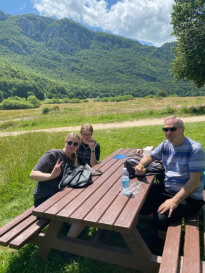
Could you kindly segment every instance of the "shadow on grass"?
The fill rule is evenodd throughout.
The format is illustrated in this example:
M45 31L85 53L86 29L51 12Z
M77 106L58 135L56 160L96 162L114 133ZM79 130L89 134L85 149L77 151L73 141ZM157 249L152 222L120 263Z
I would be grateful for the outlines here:
M34 245L30 244L25 246L21 249L16 251L12 251L7 258L6 262L8 265L3 272L0 268L0 273L66 273L140 273L139 271L128 269L115 265L79 256L75 255L71 255L67 253L59 251L53 250L50 253L47 259L43 260L43 261L39 259L38 254L38 247ZM105 236L105 243L109 245L113 245L118 246L123 248L127 248L126 244L121 236L118 232L110 232L106 238ZM89 240L96 235L97 230L93 228L85 228L80 237L85 240ZM149 232L150 226L149 222L143 221L140 225L145 232ZM161 254L162 249L157 245L153 246L151 250L155 254Z
M21 250L13 252L9 258L8 265L4 272L0 273L62 273L108 273L138 273L137 271L126 269L121 267L98 261L90 259L83 257L71 255L67 254L68 255L62 255L62 252L52 250L48 258L43 261L39 259L37 253L39 248L31 244L23 247Z

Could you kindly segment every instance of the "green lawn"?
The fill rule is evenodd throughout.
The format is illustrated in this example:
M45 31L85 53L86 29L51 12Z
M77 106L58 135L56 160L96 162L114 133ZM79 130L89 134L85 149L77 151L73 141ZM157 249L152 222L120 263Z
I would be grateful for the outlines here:
M62 148L64 144L65 132L61 133L35 133L22 135L11 137L0 138L0 208L0 226L6 223L22 212L33 204L33 200L32 193L36 182L29 180L30 172L41 155L47 150L51 148ZM68 264L57 252L52 251L48 259L42 263L37 257L37 250L35 246L27 245L19 251L9 249L4 247L0 247L0 273L56 273L60 272L85 273L130 273L135 271L129 270L113 265L77 256L73 256ZM133 148L142 147L153 145L157 145L164 140L164 135L161 129L162 126L147 126L134 128L101 130L95 131L94 136L101 146L101 160L117 149L123 147ZM186 135L199 142L205 147L205 129L204 122L186 124ZM89 229L86 234L89 236Z

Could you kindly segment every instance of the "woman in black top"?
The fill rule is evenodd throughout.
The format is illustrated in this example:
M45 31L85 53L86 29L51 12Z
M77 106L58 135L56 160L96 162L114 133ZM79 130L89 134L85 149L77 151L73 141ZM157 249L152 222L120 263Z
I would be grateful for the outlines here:
M93 132L93 128L91 124L85 124L81 126L80 132L82 139L81 145L80 146L77 152L77 155L78 161L80 165L84 165L89 164L91 167L97 164L100 158L100 145L92 138Z
M65 140L65 145L63 149L52 149L46 152L39 160L31 172L30 178L37 181L36 186L34 192L34 205L35 207L39 205L45 201L57 192L59 191L58 185L62 177L65 165L68 164L74 168L77 166L77 158L76 153L80 145L81 141L80 136L75 133L70 133Z

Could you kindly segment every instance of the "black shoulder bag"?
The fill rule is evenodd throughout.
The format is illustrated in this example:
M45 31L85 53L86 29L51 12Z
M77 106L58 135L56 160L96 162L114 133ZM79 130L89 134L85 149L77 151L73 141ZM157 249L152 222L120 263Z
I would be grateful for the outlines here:
M66 188L64 187L81 188L86 187L91 184L93 183L92 178L92 176L98 176L102 174L103 173L99 170L95 170L94 172L90 169L86 168L85 166L81 165L77 167L73 170L72 171L70 167L67 163L66 166L65 165L63 176L59 184L59 189Z
M143 175L149 176L150 175L156 175L156 180L160 181L158 182L163 182L165 177L165 173L163 165L161 161L157 160L153 160L152 162L145 167L146 171L147 172ZM124 165L127 169L129 173L129 177L131 178L143 176L141 175L137 175L135 172L135 166L138 165L143 156L144 155L140 154L136 153L138 154L131 154L127 156L129 157L125 160Z

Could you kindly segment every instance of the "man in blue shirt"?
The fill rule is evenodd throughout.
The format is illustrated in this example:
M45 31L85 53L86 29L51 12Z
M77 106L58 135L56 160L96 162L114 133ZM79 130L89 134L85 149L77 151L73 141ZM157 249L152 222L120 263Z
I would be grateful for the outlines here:
M184 124L182 120L174 116L167 118L164 123L164 128L162 128L165 134L166 140L148 155L144 156L140 162L135 168L136 173L142 176L145 172L145 166L149 164L153 159L162 160L165 171L165 177L163 185L154 184L151 189L141 211L142 214L148 214L153 213L153 220L154 228L158 230L166 230L170 222L178 220L185 216L187 216L197 212L201 208L204 203L203 198L205 159L205 154L202 145L184 135Z

